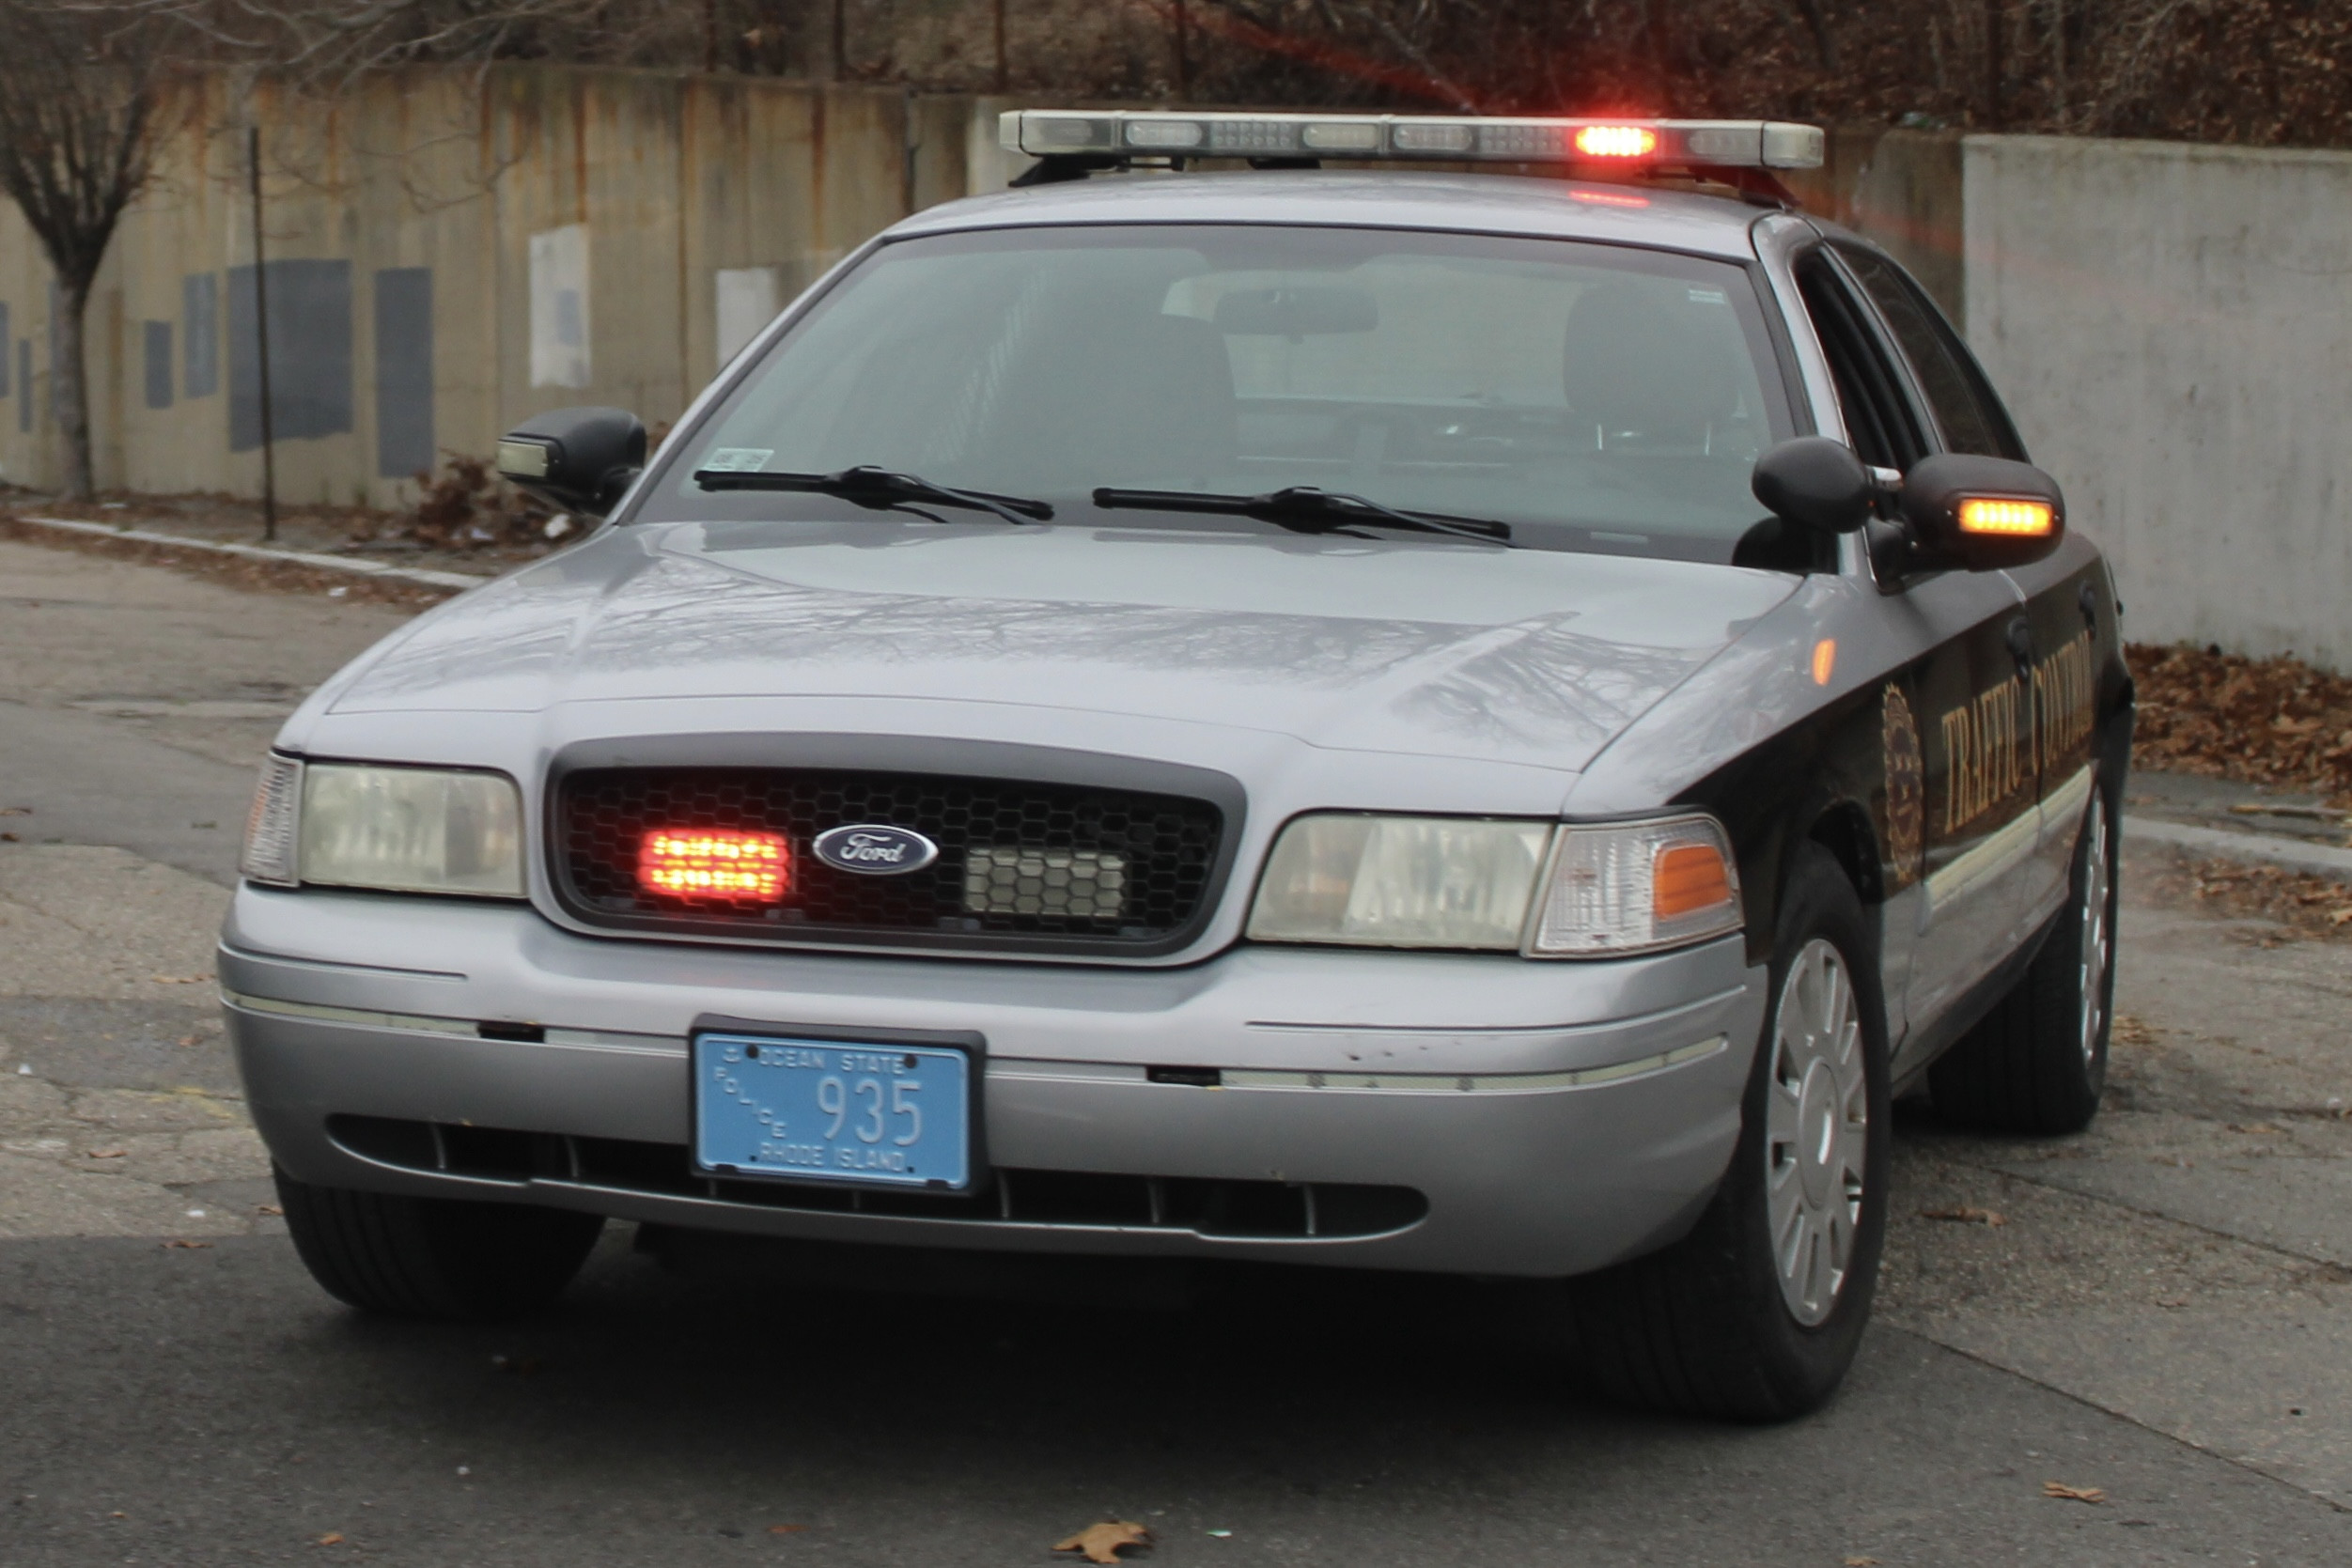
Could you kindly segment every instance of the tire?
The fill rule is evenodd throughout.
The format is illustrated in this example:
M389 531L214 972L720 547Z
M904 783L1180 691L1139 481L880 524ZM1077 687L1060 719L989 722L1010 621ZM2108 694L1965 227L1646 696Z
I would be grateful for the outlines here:
M1782 907L1770 973L1771 1006L1745 1091L1742 1132L1720 1188L1690 1234L1666 1250L1568 1284L1577 1339L1591 1376L1604 1395L1653 1409L1752 1422L1785 1421L1816 1408L1833 1393L1857 1352L1875 1292L1887 1211L1892 1126L1885 1017L1872 941L1854 889L1829 852L1810 842L1798 850Z
M1989 1132L2047 1136L2079 1132L2092 1122L2101 1102L2107 1068L2114 976L2113 953L2118 882L2113 811L2106 791L2095 787L2074 860L2068 909L2023 975L1993 1011L1929 1068L1929 1086L1939 1116Z
M319 1284L338 1299L364 1311L394 1316L456 1321L478 1321L520 1316L550 1304L578 1272L603 1228L601 1217L532 1206L382 1194L305 1184L273 1168L277 1190L299 1256Z

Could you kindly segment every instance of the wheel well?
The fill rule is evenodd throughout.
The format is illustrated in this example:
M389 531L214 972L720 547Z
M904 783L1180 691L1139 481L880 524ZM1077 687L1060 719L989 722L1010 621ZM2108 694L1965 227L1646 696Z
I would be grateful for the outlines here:
M1859 805L1844 801L1825 811L1813 824L1807 837L1826 848L1836 860L1861 898L1867 903L1880 902L1884 894L1879 854L1869 820Z

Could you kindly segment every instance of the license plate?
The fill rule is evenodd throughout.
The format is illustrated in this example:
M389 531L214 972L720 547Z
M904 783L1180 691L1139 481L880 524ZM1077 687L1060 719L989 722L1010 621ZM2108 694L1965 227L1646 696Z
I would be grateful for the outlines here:
M695 1165L703 1172L951 1190L972 1187L972 1058L959 1048L710 1031L693 1035Z

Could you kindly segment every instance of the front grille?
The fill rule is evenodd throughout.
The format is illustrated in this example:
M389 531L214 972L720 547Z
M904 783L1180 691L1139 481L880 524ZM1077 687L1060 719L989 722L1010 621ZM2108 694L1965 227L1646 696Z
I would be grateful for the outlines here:
M1125 949L1164 947L1205 917L1225 830L1224 814L1212 800L1116 788L910 772L779 768L595 768L569 772L558 782L553 819L562 890L572 911L593 924L809 939ZM719 829L782 833L790 845L790 886L779 902L655 895L638 886L640 843L654 829ZM881 877L845 872L818 860L812 845L827 830L857 824L881 824L920 832L940 846L937 861L918 871Z
M989 1191L969 1196L709 1178L693 1172L685 1146L338 1114L329 1120L329 1134L350 1152L384 1164L502 1181L549 1181L652 1195L709 1198L760 1207L982 1222L1175 1230L1214 1238L1346 1238L1384 1234L1409 1228L1426 1216L1427 1201L1417 1189L1387 1186L1143 1176L1000 1168Z

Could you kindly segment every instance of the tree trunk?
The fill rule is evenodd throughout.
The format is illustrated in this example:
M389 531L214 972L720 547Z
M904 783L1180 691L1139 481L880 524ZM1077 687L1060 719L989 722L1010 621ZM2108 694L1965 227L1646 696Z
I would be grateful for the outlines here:
M93 445L86 369L85 323L90 286L87 281L74 282L60 278L58 286L58 315L55 327L55 358L52 367L52 402L64 447L64 496L82 502L94 494Z

